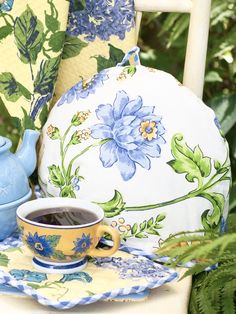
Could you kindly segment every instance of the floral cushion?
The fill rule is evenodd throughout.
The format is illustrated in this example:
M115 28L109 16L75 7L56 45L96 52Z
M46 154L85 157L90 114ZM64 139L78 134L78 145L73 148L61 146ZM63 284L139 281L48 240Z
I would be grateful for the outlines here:
M26 128L33 128L37 127L41 128L45 121L47 116L49 104L52 98L59 67L66 29L69 6L68 1L54 0L45 0L37 1L33 0L21 1L6 0L0 7L0 58L1 62L0 69L0 111L2 112L7 110L12 117L12 121L20 133Z
M122 238L129 246L152 251L169 235L177 232L203 229L207 231L221 231L228 212L228 195L230 183L230 167L227 143L222 134L219 123L213 111L191 92L168 73L139 65L135 66L119 66L104 70L87 81L81 81L63 95L53 109L43 130L39 160L39 168L40 184L46 196L76 197L97 203L105 210L106 222L119 230Z
M15 126L22 135L24 128L41 128L45 122L48 114L49 108L65 91L76 83L80 77L88 77L104 68L112 66L121 58L126 50L134 45L134 0L105 1L77 0L43 0L39 1L31 0L24 1L16 0L6 0L0 7L0 60L4 60L0 66L0 112L8 113L11 118L11 124ZM52 99L54 94L56 100Z
M100 1L88 0L84 1L80 0L71 0L68 21L66 36L58 78L56 86L54 102L71 87L77 83L80 78L88 78L103 69L115 66L118 61L122 59L126 51L135 45L134 0L124 0L112 1L98 0Z

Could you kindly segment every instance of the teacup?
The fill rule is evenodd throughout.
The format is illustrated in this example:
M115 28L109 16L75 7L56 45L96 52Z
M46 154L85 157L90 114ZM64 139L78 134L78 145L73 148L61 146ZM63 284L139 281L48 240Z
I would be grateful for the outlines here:
M17 222L22 235L22 239L34 255L32 260L34 267L48 273L70 273L82 270L87 265L87 256L98 257L106 257L112 255L118 250L120 242L120 236L117 230L109 226L103 225L104 213L102 209L98 205L82 200L67 198L56 197L54 198L44 198L28 201L17 208ZM100 239L106 233L110 235L114 244L110 249L98 249L96 247ZM80 224L76 221L71 222L71 212L74 216L75 211L80 216L85 215ZM68 213L71 225L60 220L64 212ZM50 217L51 220L45 222L45 217ZM61 221L55 222L55 216Z

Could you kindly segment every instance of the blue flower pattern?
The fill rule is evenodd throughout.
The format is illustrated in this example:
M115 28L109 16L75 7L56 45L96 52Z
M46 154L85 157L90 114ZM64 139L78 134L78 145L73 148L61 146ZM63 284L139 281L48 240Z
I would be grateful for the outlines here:
M97 118L102 122L91 127L91 136L96 139L108 139L100 148L100 159L103 165L103 167L108 168L117 162L122 178L126 181L131 179L134 175L136 171L136 164L138 164L145 169L149 170L151 166L151 162L149 157L155 158L160 157L161 151L160 145L166 142L163 136L165 130L161 122L161 117L154 114L154 106L143 106L143 100L139 95L136 99L130 100L126 92L122 90L117 92L113 105L109 104L100 104L96 110Z
M90 94L94 94L97 88L102 86L104 83L104 81L108 79L107 70L104 70L99 73L93 76L92 79L85 81L86 80L81 80L80 82L75 85L60 98L56 106L60 106L66 103L71 104L74 100L78 101L81 97L83 99L87 98Z
M74 242L75 247L72 249L77 253L81 253L81 254L87 251L90 247L92 243L92 239L90 238L90 234L86 235L85 236L84 232L81 238L77 238Z
M73 0L71 3L67 29L67 34L73 36L85 35L85 40L90 41L94 41L98 37L102 40L106 41L109 40L111 35L114 35L118 37L122 40L125 38L125 33L131 30L132 27L134 27L134 4L133 0L121 0L117 1L109 0L86 0L86 4L84 8L80 9L76 9Z
M50 242L50 241L47 240L45 235L41 236L39 236L37 232L33 235L30 232L28 235L26 241L29 246L38 254L45 257L49 257L53 255L54 252L53 247Z
M117 271L121 279L128 279L137 280L140 278L145 278L149 281L160 279L166 277L167 270L161 266L146 258L138 256L133 256L135 257L127 259L123 259L119 257L96 258L93 262L96 266Z
M9 273L17 280L25 280L25 281L41 283L43 281L47 280L47 275L43 273L39 272L34 272L27 270L12 269Z

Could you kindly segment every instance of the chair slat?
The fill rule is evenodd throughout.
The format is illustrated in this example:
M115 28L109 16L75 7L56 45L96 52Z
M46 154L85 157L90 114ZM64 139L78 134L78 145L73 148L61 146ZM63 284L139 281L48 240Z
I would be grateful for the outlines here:
M190 0L135 0L135 9L138 11L157 12L155 11L168 12L180 12L187 13L191 12L192 5L192 1Z

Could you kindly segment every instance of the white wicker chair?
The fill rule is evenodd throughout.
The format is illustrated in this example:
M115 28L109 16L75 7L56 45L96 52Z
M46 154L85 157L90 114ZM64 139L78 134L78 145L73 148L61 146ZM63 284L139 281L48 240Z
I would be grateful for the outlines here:
M139 32L142 15L142 12L155 12L159 11L164 12L175 12L190 13L190 21L186 52L185 61L183 84L192 90L195 94L201 98L203 91L205 67L207 48L210 12L211 0L135 0L136 16L136 39L138 39Z

